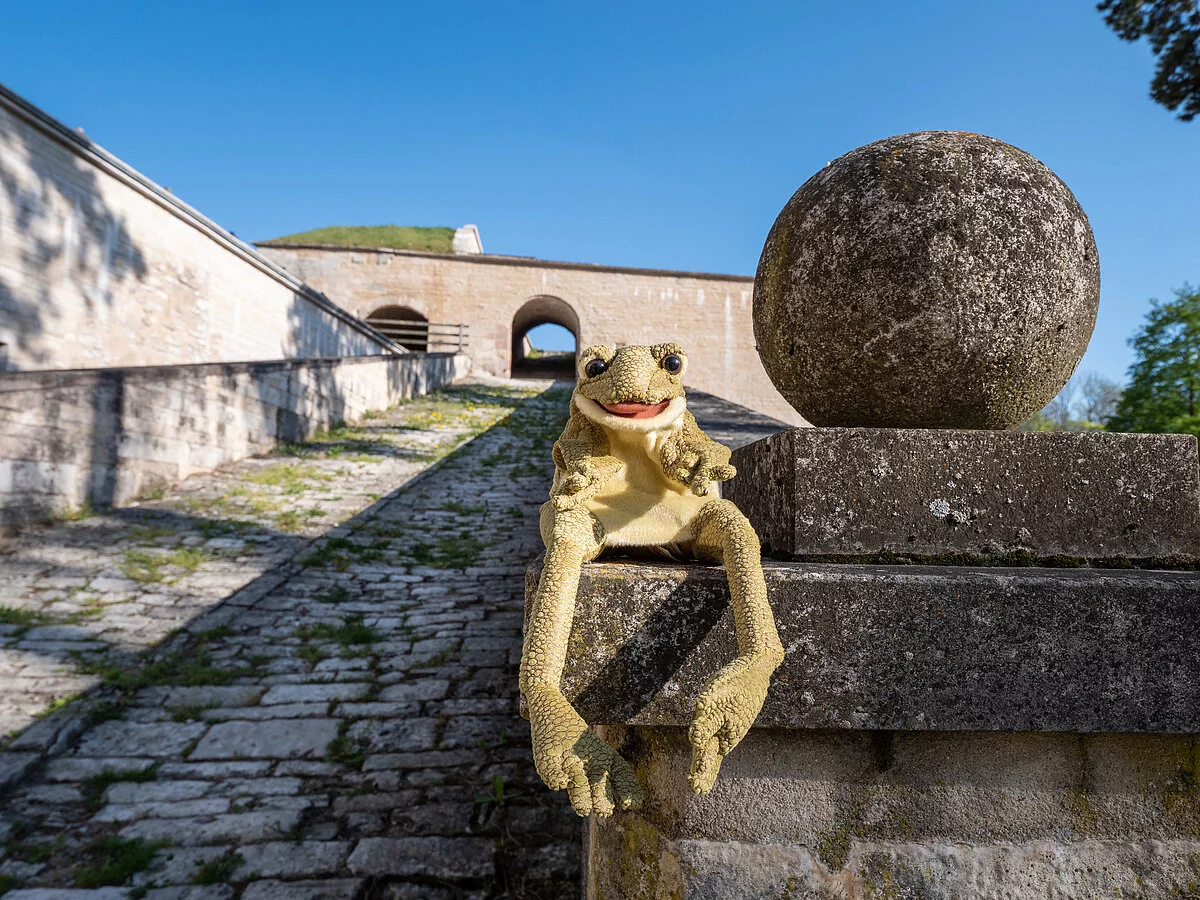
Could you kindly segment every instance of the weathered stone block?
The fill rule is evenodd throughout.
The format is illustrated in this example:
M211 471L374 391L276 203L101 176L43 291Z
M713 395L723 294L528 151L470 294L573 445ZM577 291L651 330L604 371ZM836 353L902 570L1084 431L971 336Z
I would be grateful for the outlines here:
M494 871L494 843L490 840L479 838L409 837L405 838L366 838L361 840L346 863L351 872L357 875L396 876L422 876L441 879L469 879L489 877Z
M644 781L648 799L642 811L588 823L588 898L674 897L749 900L765 897L805 897L842 900L865 897L1004 898L1183 897L1200 872L1200 794L1190 777L1196 745L1191 736L965 733L792 731L755 728L729 756L710 795L693 795L686 781L691 752L684 730L636 727L606 736L617 741Z
M337 736L338 722L332 719L315 718L295 720L285 719L256 722L224 722L212 726L188 758L192 760L274 757L275 758L324 757L328 743Z
M764 566L770 599L787 653L756 724L796 728L1200 733L1200 574L1136 570L868 566L766 562ZM564 691L587 721L594 723L687 726L702 683L737 653L725 572L720 567L602 562L584 566L564 677ZM531 597L539 571L534 565L527 577L527 596Z
M949 558L997 562L1062 557L1123 563L1200 560L1200 478L1195 437L1179 435L847 428L791 429L740 448L732 456L739 473L723 491L748 516L769 553L787 558L860 558L886 555L941 562Z

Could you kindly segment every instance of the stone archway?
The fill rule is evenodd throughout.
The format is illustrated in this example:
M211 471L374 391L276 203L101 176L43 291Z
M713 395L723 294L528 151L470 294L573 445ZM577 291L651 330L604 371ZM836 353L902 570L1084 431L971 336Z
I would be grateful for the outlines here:
M510 374L514 377L550 378L574 380L575 375L575 355L578 350L580 327L578 315L570 305L558 297L543 295L532 298L519 308L513 317L511 329L511 353ZM572 352L535 357L529 357L526 337L533 328L545 324L554 324L566 329L575 338L575 346Z
M376 309L367 316L365 321L389 338L409 350L417 352L427 352L429 343L428 317L407 306L389 305Z

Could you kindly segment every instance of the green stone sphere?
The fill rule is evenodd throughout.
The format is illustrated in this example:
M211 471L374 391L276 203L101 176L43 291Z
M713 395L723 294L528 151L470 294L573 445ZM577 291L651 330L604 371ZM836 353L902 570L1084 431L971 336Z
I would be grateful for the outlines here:
M993 138L966 132L932 131L894 136L853 150L823 168L800 187L777 217L764 245L754 285L754 331L761 359L777 390L810 422L817 426L1001 429L1025 422L1055 396L1074 371L1089 342L1098 309L1100 283L1097 251L1089 221L1070 190L1049 168L1024 151Z

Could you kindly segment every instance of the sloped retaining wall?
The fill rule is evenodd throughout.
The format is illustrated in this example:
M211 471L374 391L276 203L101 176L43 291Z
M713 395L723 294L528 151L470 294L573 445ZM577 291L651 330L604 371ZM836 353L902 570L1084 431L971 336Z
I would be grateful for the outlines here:
M397 400L431 391L467 374L471 364L464 354L412 354L389 356L11 373L0 375L0 530L45 520L88 503L94 507L118 506L189 476L272 448L276 443L301 440L340 421L358 418L368 409L383 409Z
M159 185L0 84L0 264L0 371L24 371L370 355L401 351L399 347Z

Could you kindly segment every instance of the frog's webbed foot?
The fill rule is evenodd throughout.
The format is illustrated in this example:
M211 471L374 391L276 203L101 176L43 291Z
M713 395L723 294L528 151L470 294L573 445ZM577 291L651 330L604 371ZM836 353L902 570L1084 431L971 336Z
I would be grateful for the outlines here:
M757 717L764 703L772 674L778 662L767 656L739 658L718 672L697 699L694 718L687 735L692 748L692 764L688 782L695 793L706 793L711 790L724 757L741 741Z
M562 694L560 687L582 563L597 556L603 544L603 526L580 505L562 509L556 501L542 507L542 532L547 544L547 555L527 626L521 666L520 683L531 725L534 760L539 775L552 790L567 790L572 806L579 815L610 816L615 809L638 808L643 794L631 767L614 749L588 730L588 726Z
M639 809L643 799L641 787L629 763L604 741L588 730L588 726L558 691L545 685L527 687L526 694L532 728L535 765L544 782L553 790L567 790L572 807L579 816L609 817L617 809Z

